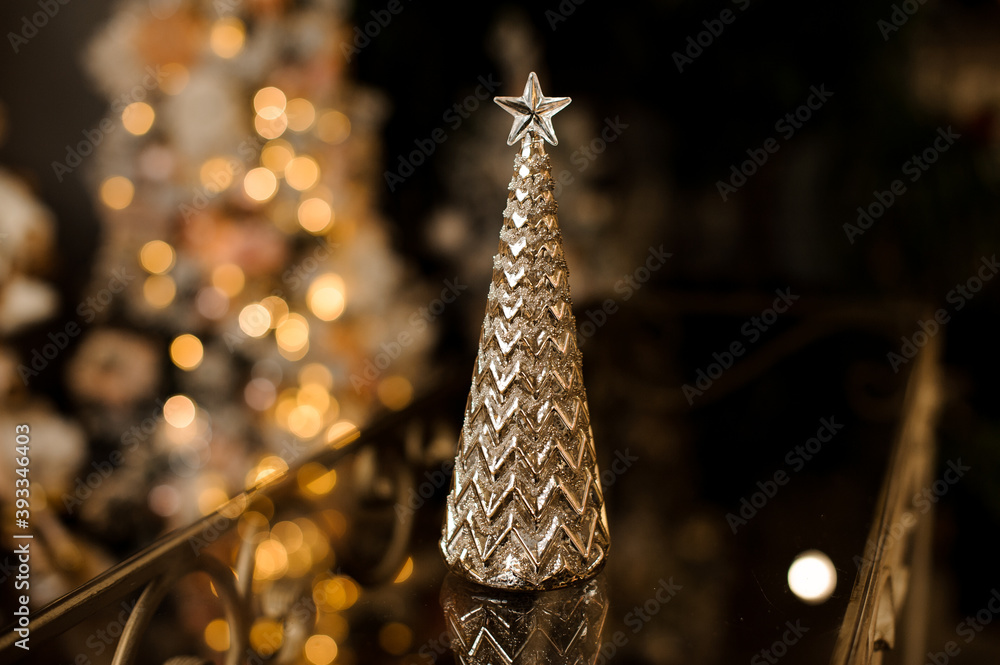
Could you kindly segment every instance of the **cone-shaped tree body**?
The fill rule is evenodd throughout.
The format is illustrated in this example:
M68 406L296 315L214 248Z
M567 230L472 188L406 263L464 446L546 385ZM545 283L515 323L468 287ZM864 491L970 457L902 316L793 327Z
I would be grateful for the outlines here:
M584 385L564 253L558 224L549 159L537 134L528 131L515 160L482 331L454 472L441 548L449 567L480 584L507 589L542 589L563 586L594 574L606 560L609 535Z

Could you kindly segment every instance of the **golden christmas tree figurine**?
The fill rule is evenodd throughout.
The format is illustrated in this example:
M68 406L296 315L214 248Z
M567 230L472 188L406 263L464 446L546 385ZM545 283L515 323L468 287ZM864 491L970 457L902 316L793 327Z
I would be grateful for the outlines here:
M495 101L516 118L507 144L522 143L515 161L493 274L449 497L440 549L451 569L476 582L496 588L534 590L566 586L596 573L608 555L609 533L590 423L565 260L557 218L550 164L542 140L557 145L551 117L570 102L569 98L544 98L535 74L531 72L522 97L498 97Z

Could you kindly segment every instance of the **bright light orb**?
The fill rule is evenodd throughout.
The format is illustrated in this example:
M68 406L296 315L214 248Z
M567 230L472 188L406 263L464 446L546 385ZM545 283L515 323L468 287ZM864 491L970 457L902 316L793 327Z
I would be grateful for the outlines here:
M832 594L836 587L837 579L836 570L830 558L823 552L816 550L809 550L799 554L793 561L788 571L787 577L789 588L802 601L809 604L820 604L826 601Z

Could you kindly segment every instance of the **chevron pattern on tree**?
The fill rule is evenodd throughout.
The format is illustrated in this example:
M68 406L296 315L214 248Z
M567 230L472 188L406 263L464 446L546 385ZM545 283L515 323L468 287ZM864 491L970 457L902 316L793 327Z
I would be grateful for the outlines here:
M554 663L576 665L593 665L598 654L608 607L604 575L600 575L584 583L555 590L527 594L492 590L466 583L450 574L442 588L441 600L452 649L464 665L534 665L538 663Z
M609 536L583 379L565 257L557 219L550 163L541 143L529 133L516 157L500 238L454 472L441 548L448 565L468 578L491 587L526 589L555 588L594 574L608 556Z

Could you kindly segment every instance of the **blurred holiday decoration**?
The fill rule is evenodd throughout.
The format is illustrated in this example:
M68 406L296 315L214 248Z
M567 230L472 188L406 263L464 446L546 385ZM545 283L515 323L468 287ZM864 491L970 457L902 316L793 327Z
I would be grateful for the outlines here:
M606 562L609 534L584 385L565 259L557 218L550 164L541 140L557 144L550 117L570 102L569 98L546 98L533 71L521 97L497 97L496 102L515 116L507 144L522 143L515 162L493 275L453 478L441 548L450 567L478 583L508 589L542 589L568 585L593 574Z
M30 496L30 523L37 536L32 553L31 599L37 604L51 601L106 567L110 561L100 549L69 532L58 518L61 496L74 491L74 476L86 457L86 437L79 424L57 411L49 398L32 389L32 378L60 352L57 343L69 336L61 331L27 351L17 340L55 315L60 301L55 288L48 280L54 249L54 220L50 210L37 200L27 185L13 174L0 170L0 277L0 426L5 432L20 433L28 444L20 449L31 465L15 464L15 455L0 456L0 486L11 489L9 494L0 498L0 508L11 517L6 523L14 525L14 492L16 487ZM5 527L2 548L13 551L16 544ZM31 446L32 441L44 444Z
M48 523L36 497L34 526L45 530L57 563L79 575L31 598L40 603L67 591L168 530L189 525L274 475L295 468L301 499L333 498L337 471L303 463L384 411L404 409L425 382L426 357L435 338L431 320L419 314L429 298L403 259L393 251L388 228L376 209L380 171L380 133L387 102L349 80L340 46L350 33L344 3L334 0L298 2L200 0L123 1L91 44L86 61L111 110L57 168L88 173L103 226L96 265L80 302L63 308L73 338L57 368L33 366L4 344L0 351L4 396L0 419L26 421L48 443L33 450L34 489L48 495ZM253 562L252 589L264 605L247 638L257 653L271 653L283 642L297 659L313 650L316 664L336 649L276 621L296 609L287 604L303 595L338 622L359 587L343 574L332 575L333 545L349 528L350 508L373 501L395 520L385 489L384 459L355 459L356 478L340 478L355 491L317 517L295 517L296 501L284 513L266 501L254 506L239 535ZM0 334L13 334L56 313L56 292L38 276L51 256L52 224L48 214L13 178L1 173ZM215 591L177 579L180 624L158 626L218 653L227 651L228 628L201 606ZM64 380L66 404L80 424L63 419L19 386L18 367ZM106 548L92 552L69 535L63 522ZM230 559L233 550L216 553L226 567L247 565ZM33 568L43 589L45 568L41 554ZM327 636L344 628L325 626Z
M96 435L128 453L122 467L135 467L148 480L104 483L89 515L100 523L105 501L126 501L179 526L207 513L244 486L244 476L263 456L274 455L291 464L330 432L362 424L378 409L399 409L410 401L424 357L433 340L429 321L412 322L423 296L403 260L392 251L388 230L375 209L380 155L379 132L386 104L378 94L351 83L338 46L350 30L344 21L346 8L340 1L232 3L207 1L125 2L91 44L88 63L115 116L102 123L93 184L104 221L104 241L86 307L87 330L69 369L68 385Z
M581 584L543 592L521 593L488 589L468 583L454 575L448 575L442 588L441 601L452 649L464 665L484 665L501 662L515 664L540 663L553 665L559 663L588 664L596 662L601 645L601 638L608 608L605 574L601 574Z

